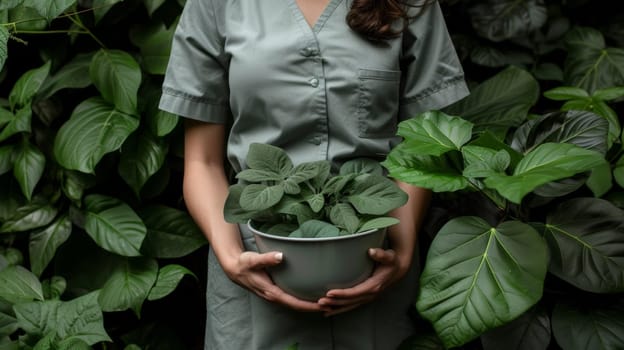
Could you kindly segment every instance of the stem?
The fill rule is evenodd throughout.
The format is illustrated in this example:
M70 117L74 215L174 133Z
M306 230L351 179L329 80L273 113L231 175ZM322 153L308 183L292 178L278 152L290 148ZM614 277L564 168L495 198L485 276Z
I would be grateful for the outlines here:
M492 196L486 191L485 191L474 183L469 179L467 178L469 185L474 189L483 195L491 201L500 211L504 212L506 211L504 203L500 203L496 198Z
M67 17L76 25L80 28L103 48L106 49L106 45L97 38L80 20L76 15L71 15Z

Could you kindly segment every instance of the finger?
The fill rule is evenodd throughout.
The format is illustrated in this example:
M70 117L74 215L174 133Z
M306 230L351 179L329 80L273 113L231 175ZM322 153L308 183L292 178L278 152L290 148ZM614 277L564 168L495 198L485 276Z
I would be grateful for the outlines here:
M383 285L378 278L369 278L363 282L353 287L344 289L336 289L328 291L329 292L325 295L329 298L334 299L352 299L360 297L360 296L375 295L379 293L383 290Z
M392 264L395 262L396 258L396 253L394 250L390 249L386 250L378 248L372 248L370 249L369 250L369 256L375 261L385 265Z
M242 263L252 269L260 269L271 266L274 266L282 262L283 258L283 254L280 252L272 252L261 254L253 252L243 252L240 257L241 263Z
M326 312L330 310L330 307L322 305L318 303L299 299L285 292L281 289L275 285L271 285L270 287L263 291L261 296L267 300L273 302L280 303L289 307L296 310L304 312Z
M345 307L356 304L360 305L374 300L374 295L363 295L353 298L347 298L349 299L341 298L322 298L317 302L323 306L329 307L332 309L339 307Z

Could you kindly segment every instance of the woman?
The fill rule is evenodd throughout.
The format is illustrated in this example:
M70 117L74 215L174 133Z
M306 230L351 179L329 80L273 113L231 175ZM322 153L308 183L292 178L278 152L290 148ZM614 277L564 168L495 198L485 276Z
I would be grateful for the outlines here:
M410 196L408 203L394 213L402 222L389 230L389 249L371 249L371 258L378 262L374 274L366 281L352 288L332 291L316 302L303 301L285 293L272 283L263 268L281 263L281 252L258 254L250 233L242 227L226 223L223 218L223 207L229 185L224 166L225 155L235 172L243 169L247 147L254 142L268 143L284 148L296 163L329 158L336 166L353 157L383 158L398 141L395 135L398 122L427 110L440 108L465 96L467 92L461 67L451 43L438 5L406 7L394 0L187 0L175 35L160 106L164 110L186 117L184 195L188 209L210 242L208 275L206 349L285 349L297 342L299 349L393 349L414 330L407 311L415 299L417 276L414 254L417 231L427 206L429 192L404 184L399 184Z

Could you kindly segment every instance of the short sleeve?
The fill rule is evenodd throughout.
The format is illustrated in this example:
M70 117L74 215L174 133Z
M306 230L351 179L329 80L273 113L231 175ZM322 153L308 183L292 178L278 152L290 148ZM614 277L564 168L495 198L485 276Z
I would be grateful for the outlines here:
M429 110L440 109L467 96L469 92L465 82L463 70L447 29L442 12L437 1L429 5L411 20L403 35L401 62L402 75L399 114L401 120L407 119Z
M185 117L213 123L226 123L230 115L229 105L228 72L229 59L224 52L224 40L219 28L218 18L224 17L216 14L214 0L187 0L174 34L170 56L163 84L159 108L165 111Z

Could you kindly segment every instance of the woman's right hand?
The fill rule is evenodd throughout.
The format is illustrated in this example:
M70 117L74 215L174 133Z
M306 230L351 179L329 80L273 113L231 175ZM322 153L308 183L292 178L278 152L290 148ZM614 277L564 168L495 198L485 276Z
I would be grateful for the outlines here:
M265 270L266 267L275 266L282 262L282 253L276 252L271 252L262 254L247 251L240 254L237 260L228 267L224 267L226 273L231 280L249 290L265 300L275 303L281 304L295 310L307 312L325 312L329 311L328 307L319 304L315 302L305 301L297 298L285 292L275 284L273 282Z

